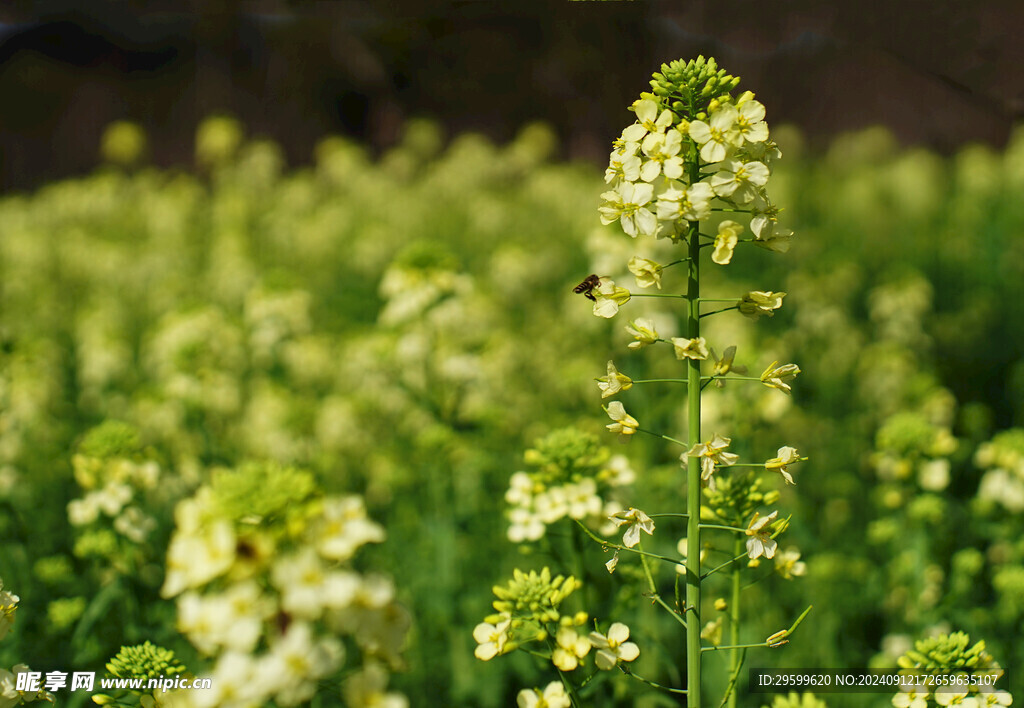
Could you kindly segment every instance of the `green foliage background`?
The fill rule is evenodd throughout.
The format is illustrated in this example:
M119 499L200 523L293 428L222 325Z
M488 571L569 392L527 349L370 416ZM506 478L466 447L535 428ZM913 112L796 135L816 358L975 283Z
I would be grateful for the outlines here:
M506 540L503 493L534 439L568 423L605 435L595 379L611 357L633 379L671 371L679 362L623 355L626 321L650 311L650 302L634 299L610 324L570 289L590 272L620 276L633 244L597 220L601 173L591 165L551 163L553 136L542 126L530 126L505 147L468 133L446 141L432 123L412 122L401 144L376 160L342 138L323 141L312 168L287 171L276 145L242 140L239 126L223 120L204 127L197 174L107 164L88 175L0 201L0 577L21 599L16 628L0 646L0 666L26 661L36 670L99 670L121 645L149 640L172 648L195 671L203 662L175 632L173 604L158 597L173 502L217 466L270 459L312 470L326 491L358 491L388 533L387 543L363 552L365 567L390 573L414 619L405 672L392 680L417 705L509 706L518 689L550 680L525 655L483 663L473 657L472 627L490 612L491 590L516 568L575 563L597 577L582 609L628 611L644 674L678 684L683 638L640 597L619 597L599 549L559 554L570 529L537 548L518 548ZM770 578L751 591L744 635L759 642L813 603L815 608L788 646L747 659L750 667L891 666L910 641L942 628L967 631L1010 669L1024 665L1024 522L1020 511L977 495L986 460L974 457L979 446L1024 420L1024 130L1001 153L971 145L950 158L898 146L882 128L838 138L824 155L805 152L798 133L782 128L773 135L784 152L771 191L797 237L789 255L740 249L729 268L715 268L705 293L732 298L751 288L789 293L779 316L753 325L734 313L715 318L720 347L740 342L738 362L757 368L776 358L801 364L792 399L759 386L708 389L708 423L744 442L740 453L761 461L785 443L810 456L778 504L795 519L781 546L798 545L809 567L805 579ZM160 526L125 564L126 547L112 550L67 521L66 504L81 495L70 462L87 430L111 418L139 430L138 458L158 461L172 491L147 501ZM678 452L640 438L624 448L639 476L631 503L649 512L680 510L683 494ZM622 399L645 427L679 433L682 397L637 386ZM606 695L607 705L668 705L638 685ZM949 484L921 483L923 464L949 462ZM888 705L877 696L825 696L830 705ZM684 531L665 526L652 543L669 554ZM710 664L709 683L722 684L725 660ZM1024 466L1008 452L1010 472L1024 485ZM395 277L397 296L381 285Z

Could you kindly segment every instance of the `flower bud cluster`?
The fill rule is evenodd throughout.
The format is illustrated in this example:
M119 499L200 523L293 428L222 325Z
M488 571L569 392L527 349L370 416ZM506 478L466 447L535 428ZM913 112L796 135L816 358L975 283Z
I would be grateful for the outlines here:
M505 499L510 504L508 537L512 542L536 541L543 537L548 526L564 518L579 520L599 528L609 515L623 507L615 495L616 490L631 483L636 476L623 455L612 456L608 448L600 444L595 436L573 428L554 431L537 442L535 447L525 452L524 459L532 470L513 473Z
M959 673L970 672L975 678L980 674L994 678L1003 676L1004 672L999 665L987 651L984 639L971 645L969 635L963 632L954 632L916 641L913 649L907 651L897 659L897 665L910 676L918 675L922 680L916 685L911 684L893 697L893 706L928 706L933 699L936 705L959 705L978 708L985 706L1008 706L1012 704L1012 695L1007 691L994 689L990 684L969 680L946 682L942 680L924 680L926 676L954 676ZM911 702L910 697L918 699L917 703Z
M79 557L97 556L128 573L134 561L145 557L148 553L150 536L159 527L155 512L178 494L173 481L163 474L159 465L141 446L138 433L132 426L116 421L108 421L90 430L71 459L74 478L85 494L67 503L67 514L71 525L82 529L74 550Z
M177 598L179 628L202 654L214 657L213 690L184 692L177 696L184 706L214 706L232 696L244 696L247 703L293 705L310 700L321 681L336 673L356 646L367 660L397 668L402 664L400 653L410 621L405 610L397 604L390 578L357 572L349 563L362 545L384 541L384 529L369 519L362 499L357 496L321 496L310 473L267 462L218 471L194 496L179 503L175 512L177 527L169 547L163 596Z
M975 465L985 471L978 489L978 498L987 502L998 503L1010 512L1017 513L1024 512L1024 429L1014 428L997 433L990 441L979 446L974 458Z

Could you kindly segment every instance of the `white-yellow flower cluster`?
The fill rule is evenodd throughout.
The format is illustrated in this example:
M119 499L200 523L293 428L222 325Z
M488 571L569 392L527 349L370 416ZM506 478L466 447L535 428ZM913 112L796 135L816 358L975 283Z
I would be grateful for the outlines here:
M395 601L395 589L389 577L357 572L348 563L362 545L384 541L384 529L369 519L361 497L302 497L265 517L257 512L239 515L231 511L235 505L248 507L253 503L224 497L236 486L258 494L258 486L236 478L218 490L215 485L202 487L194 497L182 501L175 510L176 530L169 547L163 596L177 598L179 628L202 654L213 658L213 690L185 692L175 696L176 705L210 708L220 705L261 705L273 700L277 705L292 706L311 700L320 683L336 673L347 660L342 636L351 635L363 656L376 658L346 683L346 695L376 696L381 705L405 706L403 696L386 692L386 664L397 668L409 621L407 613ZM281 486L305 484L299 472L282 478ZM225 475L246 475L246 468Z
M706 120L682 121L652 98L643 98L633 105L638 122L627 127L615 144L604 178L613 188L602 195L604 202L599 209L603 224L618 222L628 236L675 237L679 221L702 221L710 215L712 199L717 199L734 206L754 209L755 220L749 226L756 244L782 251L791 233L776 226L778 210L773 207L765 192L772 160L779 156L778 148L769 139L764 106L747 91L736 99L715 101ZM743 227L735 222L726 221L717 240L714 261L723 265L730 262L733 248ZM699 149L703 177L695 180L685 169L684 156L692 144Z

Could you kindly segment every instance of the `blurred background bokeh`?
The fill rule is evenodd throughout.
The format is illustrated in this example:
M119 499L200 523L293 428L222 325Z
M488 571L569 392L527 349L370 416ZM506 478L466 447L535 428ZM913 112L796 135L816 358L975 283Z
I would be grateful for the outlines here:
M711 54L763 102L783 155L770 188L796 238L789 254L739 251L729 268L711 271L708 289L729 298L750 289L787 291L786 307L773 319L717 318L710 331L753 369L777 358L802 365L793 396L735 385L709 393L706 425L731 431L741 454L764 460L786 443L811 456L779 503L795 520L786 538L807 564L806 577L771 577L751 590L749 636L759 642L813 602L815 609L789 645L752 663L761 666L889 666L917 639L953 629L968 632L1011 672L1024 664L1024 194L1024 44L1024 10L1019 3L640 3L194 2L38 2L11 0L0 11L0 562L4 588L22 597L16 626L0 645L0 667L24 661L38 670L99 670L121 645L149 640L171 647L197 671L207 661L175 629L174 604L159 596L174 504L207 480L211 469L267 460L310 470L329 493L359 493L389 538L361 555L359 569L388 574L412 619L404 669L390 679L417 706L503 706L547 676L529 657L479 662L471 630L490 611L491 589L518 567L589 573L585 609L597 616L631 616L634 639L647 642L638 672L679 685L683 638L640 597L620 593L599 550L565 553L573 525L550 531L545 544L516 546L507 539L505 489L535 440L568 424L605 437L595 379L611 357L634 378L667 374L676 363L626 351L625 320L651 314L678 328L674 315L641 300L609 324L570 289L591 271L622 277L636 243L600 225L596 211L610 143L633 118L626 110L663 61ZM69 520L68 503L91 492L71 464L74 454L160 465L163 491L137 489L132 506L152 524L113 514ZM677 453L647 439L622 447L639 479L624 502L652 511L681 500ZM678 396L638 387L623 398L651 429L680 430ZM661 694L594 681L593 705L678 705ZM90 447L87 433L108 420L124 421L138 436L131 450ZM888 696L824 696L831 706L892 705ZM682 527L651 542L673 554ZM709 685L722 687L725 667L710 662ZM338 689L326 689L316 705L341 705Z

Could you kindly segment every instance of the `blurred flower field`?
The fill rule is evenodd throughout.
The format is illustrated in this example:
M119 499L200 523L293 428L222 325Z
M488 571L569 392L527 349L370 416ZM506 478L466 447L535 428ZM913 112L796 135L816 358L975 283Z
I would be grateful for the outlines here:
M656 298L634 298L608 321L572 288L592 272L625 282L630 240L598 221L599 168L553 161L556 139L543 125L528 126L507 146L470 134L446 138L432 122L410 121L399 146L376 158L341 137L322 141L312 167L286 171L280 151L227 118L210 118L198 129L194 172L145 167L145 137L126 124L107 132L103 163L91 175L0 199L0 616L0 669L103 672L122 647L151 643L174 652L159 670L214 677L214 693L191 692L185 705L508 706L523 687L544 686L543 672L525 656L482 663L473 631L514 568L593 578L564 601L575 610L630 617L628 639L640 648L635 671L656 681L679 682L682 637L642 597L618 592L599 547L577 547L574 523L556 516L541 534L516 512L524 470L545 468L561 447L583 446L604 476L583 492L579 516L611 513L591 498L646 509L683 496L678 458L659 440L638 436L625 446L606 430L599 383L612 350L626 348L628 322L648 317L666 338L682 331ZM1024 395L1024 130L1002 152L971 145L949 158L898 146L882 128L840 137L823 153L811 152L793 129L772 133L786 158L773 170L773 193L796 235L787 257L761 249L738 250L728 269L710 269L707 292L729 298L767 285L787 293L784 307L753 329L736 312L714 319L707 331L739 344L737 362L800 358L802 374L790 398L761 385L705 395L704 423L734 430L745 446L776 449L781 438L814 453L796 472L798 494L780 478L771 483L794 514L792 527L746 604L752 638L767 637L814 603L794 642L758 657L762 667L891 667L919 638L965 631L1009 670L1011 691L1024 691ZM681 401L637 390L651 428L684 430ZM610 681L592 705L679 705L655 690L626 692ZM638 356L616 362L636 379L678 375L676 360L654 364ZM675 555L685 528L659 523L651 547ZM818 696L832 706L892 705L891 695ZM726 662L710 659L707 682L726 682ZM85 705L89 694L56 691L58 705ZM145 696L110 696L119 705L151 705ZM740 705L770 704L770 697L744 694ZM28 698L0 691L0 707Z

